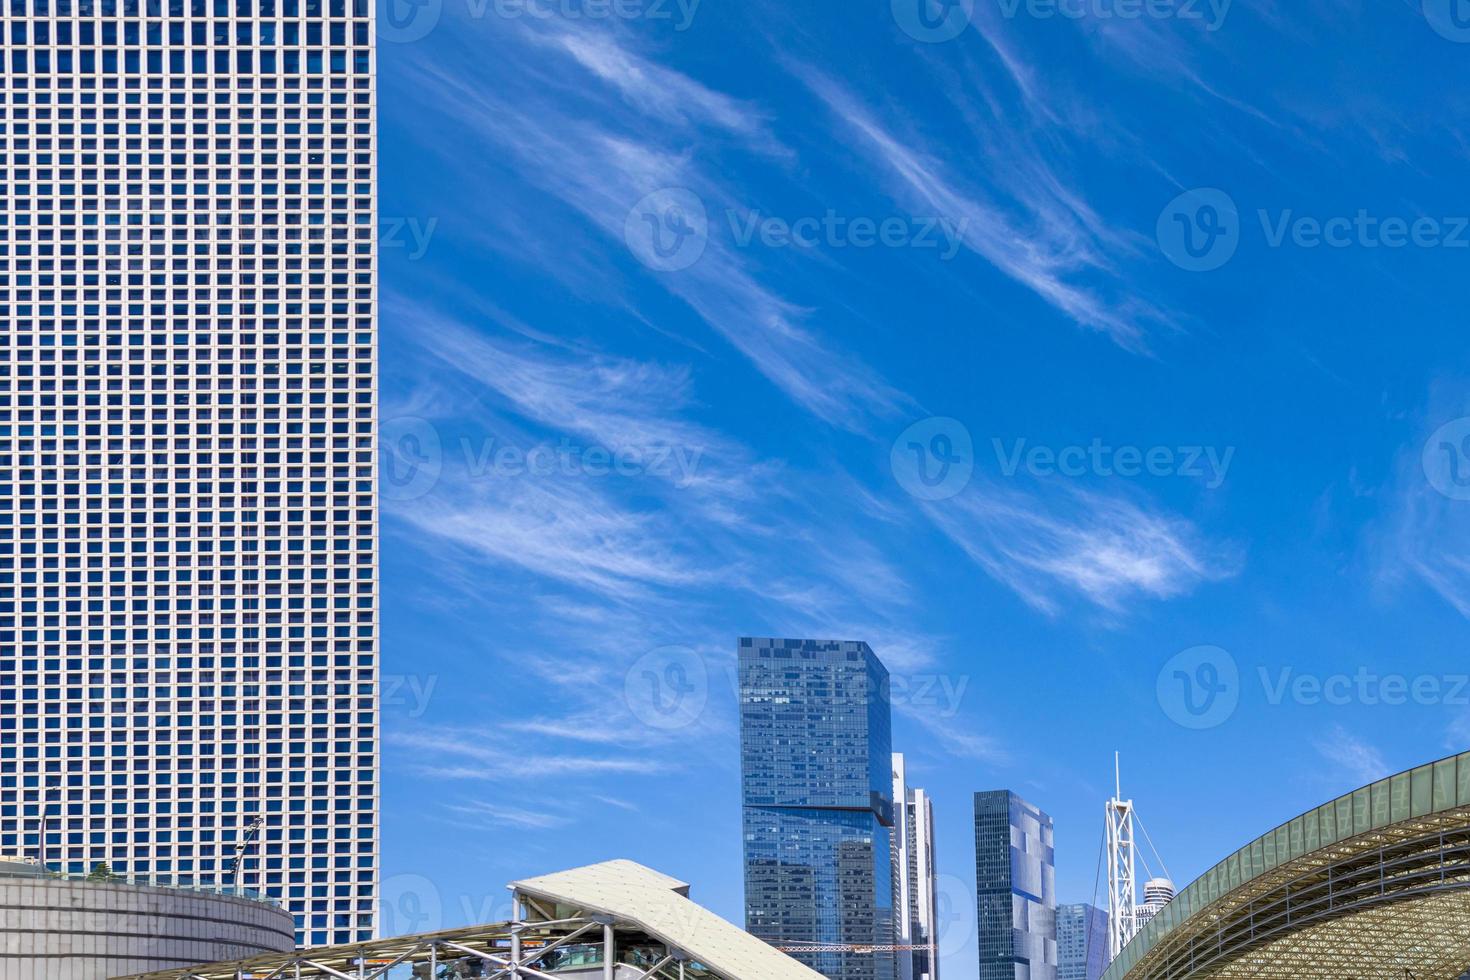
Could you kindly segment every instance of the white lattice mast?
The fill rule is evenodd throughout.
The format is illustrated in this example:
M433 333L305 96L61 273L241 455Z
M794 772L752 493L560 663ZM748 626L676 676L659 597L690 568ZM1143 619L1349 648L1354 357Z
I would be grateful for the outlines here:
M1115 752L1115 796L1106 803L1106 848L1108 883L1108 914L1109 958L1114 960L1137 931L1135 913L1136 890L1134 820L1134 801L1122 799L1118 754Z

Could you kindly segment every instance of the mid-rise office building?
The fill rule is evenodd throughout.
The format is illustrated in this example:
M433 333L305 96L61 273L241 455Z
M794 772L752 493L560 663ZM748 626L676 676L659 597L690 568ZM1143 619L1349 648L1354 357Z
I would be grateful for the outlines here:
M1089 903L1059 905L1056 915L1057 947L1058 954L1057 973L1058 980L1099 980L1105 971L1108 960L1108 925L1106 912Z
M351 942L373 934L376 895L378 762L375 441L375 159L373 7L369 0L15 0L7 4L0 76L0 745L0 848L69 872L109 871L166 885L236 887L281 898L303 943Z
M893 834L896 945L914 947L897 953L896 964L899 980L937 980L939 970L936 927L939 896L934 844L934 821L931 801L924 789L908 786L906 765L903 754L893 753L895 823Z
M743 638L739 642L746 929L757 936L779 946L892 946L895 938L891 833L895 822L892 790L890 712L887 671L865 642ZM888 951L816 949L794 955L830 980L890 980L894 975L894 954Z
M977 926L981 980L1057 980L1057 950L1053 823L1050 816L1008 790L975 793L974 801L977 895Z

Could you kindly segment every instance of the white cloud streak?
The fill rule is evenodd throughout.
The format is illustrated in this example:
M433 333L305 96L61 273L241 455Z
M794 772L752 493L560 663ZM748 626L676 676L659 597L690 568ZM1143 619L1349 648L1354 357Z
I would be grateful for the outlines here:
M956 498L925 505L934 522L991 576L1011 588L1033 607L1053 615L1061 611L1060 595L1071 594L1109 611L1122 611L1127 602L1137 598L1166 599L1185 594L1201 583L1227 578L1238 572L1239 560L1231 548L1208 544L1189 521L1151 511L1128 499L1082 490L1068 490L1047 502L1009 490L977 484Z

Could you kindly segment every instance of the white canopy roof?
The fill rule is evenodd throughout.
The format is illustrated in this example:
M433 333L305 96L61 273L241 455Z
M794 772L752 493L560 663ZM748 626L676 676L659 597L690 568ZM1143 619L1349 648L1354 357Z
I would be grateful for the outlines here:
M651 935L732 980L823 980L821 975L687 898L689 885L628 860L616 860L511 883L512 888L525 895L632 922Z

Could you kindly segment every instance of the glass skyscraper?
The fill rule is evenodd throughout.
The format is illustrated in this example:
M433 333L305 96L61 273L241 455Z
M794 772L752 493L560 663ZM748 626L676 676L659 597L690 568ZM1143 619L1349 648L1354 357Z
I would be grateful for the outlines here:
M891 724L887 671L865 642L743 638L739 641L744 857L747 930L775 945L894 943L893 902ZM893 953L822 951L796 954L797 958L832 980L891 980L896 973Z
M1098 980L1104 973L1108 960L1108 926L1106 912L1090 904L1064 904L1057 908L1056 921L1058 957L1057 972L1058 980Z
M1051 817L1008 790L975 793L974 802L978 939L981 980L1057 980L1057 947L1053 828Z
M236 885L280 897L295 916L302 943L354 942L373 933L377 861L377 518L375 490L375 126L372 4L366 0L5 0L0 68L0 850L80 873L105 863L111 872L178 885ZM239 844L249 836L237 876L231 872Z

